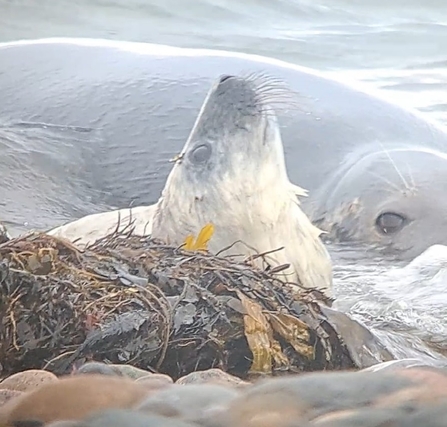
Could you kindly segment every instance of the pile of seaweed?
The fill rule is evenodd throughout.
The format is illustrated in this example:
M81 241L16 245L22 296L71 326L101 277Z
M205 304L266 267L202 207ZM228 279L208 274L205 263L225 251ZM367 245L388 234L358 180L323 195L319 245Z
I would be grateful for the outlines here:
M320 309L322 303L327 303L319 292L301 290L276 278L272 274L252 266L249 260L240 261L199 251L191 251L167 245L160 241L117 232L82 250L67 241L41 233L33 233L0 244L0 317L0 360L4 376L26 369L47 369L59 375L68 373L77 366L89 360L116 363L126 363L151 371L165 373L175 379L192 372L216 367L242 378L250 378L254 375L274 375L302 371L351 368L355 365L344 344Z

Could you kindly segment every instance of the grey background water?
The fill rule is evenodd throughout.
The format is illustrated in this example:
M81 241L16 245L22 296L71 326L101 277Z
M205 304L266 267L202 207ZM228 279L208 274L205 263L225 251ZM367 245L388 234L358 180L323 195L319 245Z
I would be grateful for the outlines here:
M446 122L447 100L447 3L442 0L366 0L229 0L0 0L0 41L55 36L92 37L177 45L178 46L216 48L262 54L336 73L342 73L345 77L364 81L372 85L390 91L390 96Z
M0 42L29 38L70 36L114 39L175 45L185 47L214 48L266 55L336 74L348 80L359 80L388 92L391 98L421 110L428 115L447 124L447 2L438 0L285 0L89 0L0 0ZM388 268L372 262L370 266L336 270L343 307L379 331L403 331L403 335L386 334L387 339L395 348L398 356L433 355L433 350L446 350L447 325L444 318L446 274L428 274L419 269L398 271L390 278ZM415 335L430 343L432 350L416 340ZM436 256L434 270L447 265L447 261L436 266ZM418 298L419 305L411 304ZM411 336L405 342L405 333Z

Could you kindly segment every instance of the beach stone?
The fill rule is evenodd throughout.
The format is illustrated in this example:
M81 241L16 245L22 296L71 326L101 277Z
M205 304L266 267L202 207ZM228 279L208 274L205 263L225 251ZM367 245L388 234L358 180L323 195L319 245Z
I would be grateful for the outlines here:
M87 362L83 364L77 368L73 371L72 375L92 374L96 374L112 376L123 376L120 372L116 370L109 364L98 362L92 361L94 362Z
M154 375L162 375L170 380L171 384L173 382L171 378L167 375L161 374L155 374L149 371L144 370L131 365L121 364L109 364L101 362L94 361L90 361L83 364L76 369L73 374L75 375L84 374L97 374L113 376L120 376L127 377L131 379L136 380Z
M445 427L447 424L447 406L445 402L443 404L439 404L435 406L429 405L422 407L418 408L418 409L408 413L405 417L402 417L397 420L394 427Z
M284 427L309 421L322 415L337 411L349 410L372 405L381 399L386 400L391 394L396 393L414 385L410 379L387 373L375 372L315 372L260 380L256 383L244 389L240 397L230 402L229 407L225 414L225 424L234 427Z
M155 375L153 372L147 371L136 367L131 365L121 364L110 364L109 366L117 372L124 376L126 376L130 378L135 380L150 375Z
M80 427L83 425L82 422L74 420L60 420L62 421L57 421L45 424L45 427Z
M180 378L176 382L176 384L193 384L210 383L235 386L239 387L251 384L235 376L229 374L217 368L214 368L206 370L193 372Z
M158 378L156 377L152 378L148 378L144 377L140 379L135 381L137 383L143 387L145 387L147 391L147 395L150 396L160 391L173 386L174 385L172 381L170 382L163 378Z
M374 405L379 407L384 406L396 406L410 403L429 404L433 405L441 401L447 401L447 372L443 369L432 367L414 367L410 368L404 368L393 371L396 378L403 378L412 382L409 386L384 396L380 397L374 401Z
M361 407L363 408L332 412L316 418L312 420L311 425L321 427L380 427L385 426L390 427L396 425L394 424L400 417L404 417L407 413L407 408L398 407L396 408L381 408Z
M327 414L312 421L311 425L317 427L445 427L447 424L447 407L444 405L415 406L409 404L402 406L386 408L367 407L354 410L343 411ZM287 427L294 427L293 424Z
M161 374L150 374L139 378L135 381L140 384L147 388L148 392L154 393L171 386L174 384L172 378L167 375Z
M58 378L52 373L48 371L42 370L27 370L25 371L19 372L8 377L1 382L0 383L0 389L6 389L18 391L31 391L45 384L57 382Z
M419 367L423 367L432 366L418 359L412 358L408 358L406 359L398 359L385 362L378 363L371 366L363 369L359 372L367 372L386 371L384 370L391 371L395 371L404 368Z
M0 389L0 406L4 405L4 404L10 400L23 394L23 392L14 390L4 389Z
M213 419L228 408L228 403L240 396L241 391L231 386L216 384L195 384L181 385L175 384L164 390L159 391L143 401L136 409L147 413L176 418L203 425L208 425L207 420Z
M147 388L128 378L107 376L103 375L84 375L63 377L57 382L45 384L8 402L0 408L0 425L33 420L47 423L62 420L79 420L96 412L110 408L125 409L131 408L142 402L148 395Z
M151 415L136 411L131 410L113 409L109 409L93 415L80 423L75 427L198 427L196 425L176 419L155 415Z

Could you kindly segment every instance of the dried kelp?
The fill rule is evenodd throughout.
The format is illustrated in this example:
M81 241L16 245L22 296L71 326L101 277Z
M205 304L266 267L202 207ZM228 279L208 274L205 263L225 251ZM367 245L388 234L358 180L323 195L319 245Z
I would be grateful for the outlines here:
M316 291L306 291L282 282L271 274L251 266L249 261L239 262L207 253L182 250L151 239L115 233L82 251L69 242L40 233L35 233L0 244L0 313L2 320L0 332L0 360L4 375L31 368L46 368L58 374L66 373L87 360L128 363L143 369L167 373L175 379L194 371L217 367L231 374L244 378L259 374L271 374L324 369L339 369L355 367L353 360L344 344L319 307L324 298Z

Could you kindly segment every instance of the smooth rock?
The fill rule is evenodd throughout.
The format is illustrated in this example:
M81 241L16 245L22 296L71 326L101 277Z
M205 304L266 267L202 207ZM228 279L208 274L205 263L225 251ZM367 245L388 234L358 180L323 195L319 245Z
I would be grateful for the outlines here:
M162 374L150 374L143 377L138 378L135 382L147 388L149 395L157 392L161 390L174 385L172 378L166 375Z
M85 420L77 427L194 427L194 424L189 423L176 419L154 415L150 415L137 411L112 409L95 414Z
M0 407L10 400L22 395L23 393L24 392L14 390L4 389L0 389Z
M124 376L126 376L130 378L135 380L155 373L148 371L135 367L131 365L121 364L110 364L109 366L117 372Z
M445 427L447 424L447 409L446 405L442 405L436 406L432 405L424 406L415 406L408 404L400 407L380 408L360 408L356 410L342 411L329 414L314 420L311 425L317 427ZM298 425L291 425L287 427L298 427Z
M245 386L251 384L235 376L229 374L217 368L208 369L208 370L193 372L180 378L176 382L176 384L192 384L209 383L227 385L238 386Z
M447 370L431 367L412 367L410 368L404 368L394 371L395 377L410 380L412 384L404 389L389 394L378 399L375 403L376 406L396 406L409 403L428 404L432 405L443 401L447 401Z
M26 370L12 375L4 379L0 384L0 389L6 389L18 391L32 391L45 384L57 382L58 378L52 373L48 371L42 370Z
M101 375L84 375L63 377L57 382L45 384L33 391L24 394L8 402L0 408L0 423L8 424L32 420L41 421L47 423L60 420L79 420L98 411L111 408L126 409L131 408L141 403L148 394L146 387L127 378L113 377Z
M284 427L310 421L315 418L336 411L350 410L372 405L379 406L381 402L386 402L391 395L396 395L414 387L414 382L409 379L393 374L377 372L316 372L277 378L272 378L261 380L253 385L247 387L239 398L231 401L225 415L225 424L234 427Z
M83 364L74 370L73 375L92 374L96 374L112 376L123 376L120 372L115 369L109 364L98 362L92 361L94 362L87 362Z
M208 420L214 418L223 412L228 408L229 403L240 396L241 392L233 387L216 384L195 384L181 385L176 384L164 390L159 391L146 399L136 409L148 413L181 419L186 421L200 424L209 425Z

